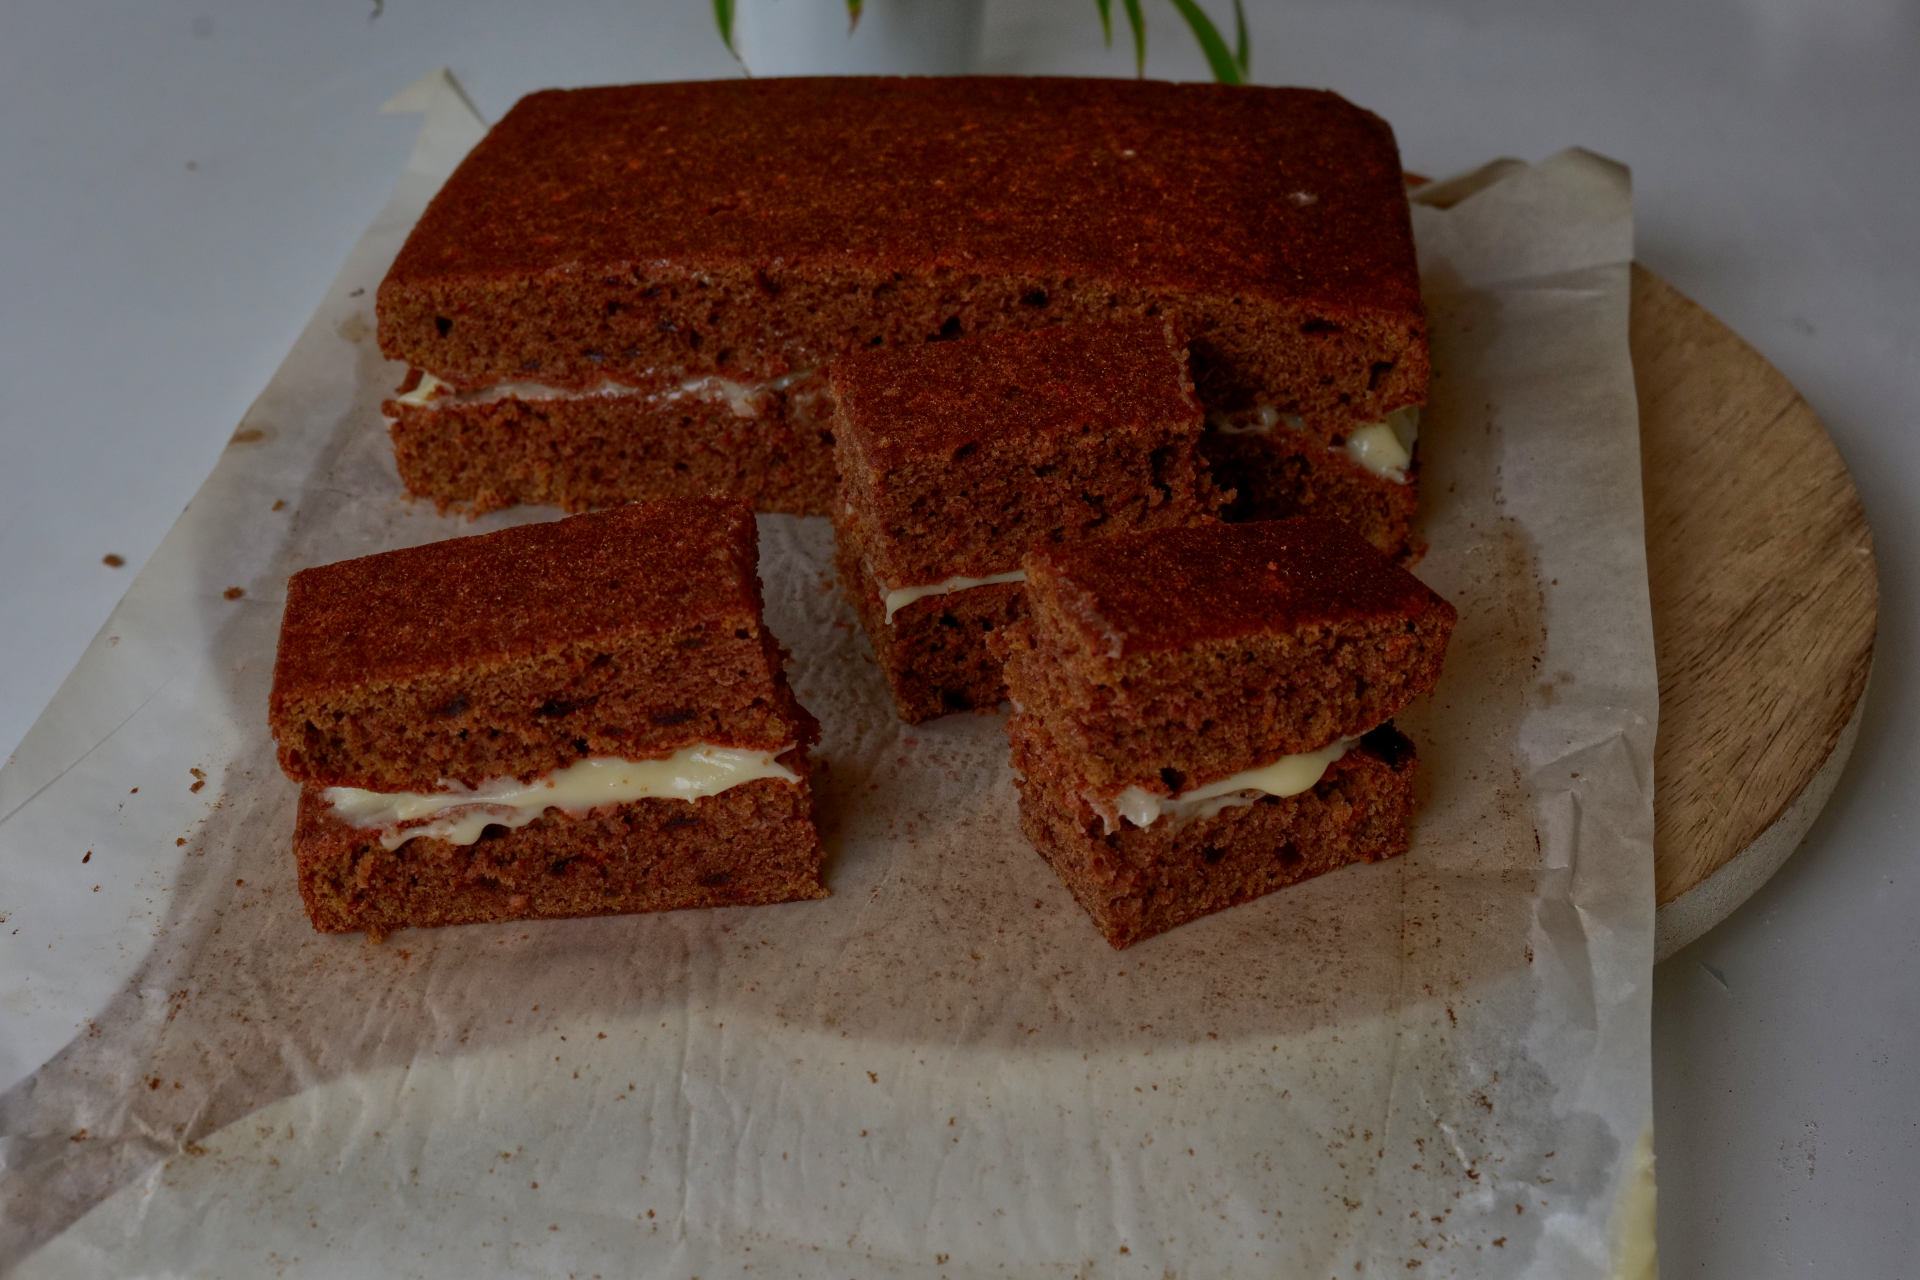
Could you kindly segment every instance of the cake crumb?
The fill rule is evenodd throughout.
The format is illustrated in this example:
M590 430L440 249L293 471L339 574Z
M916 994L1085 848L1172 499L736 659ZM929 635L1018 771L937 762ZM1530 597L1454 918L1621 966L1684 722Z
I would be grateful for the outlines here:
M276 499L269 510L276 512L283 510L287 505L284 499Z
M224 598L230 601L238 599L245 595L244 588L238 586L234 586L226 589L223 593Z
M83 864L90 862L92 851L88 850L83 856L82 860Z
M123 567L125 563L124 558L118 554L114 553L107 553L102 558L102 564L111 568L116 568Z

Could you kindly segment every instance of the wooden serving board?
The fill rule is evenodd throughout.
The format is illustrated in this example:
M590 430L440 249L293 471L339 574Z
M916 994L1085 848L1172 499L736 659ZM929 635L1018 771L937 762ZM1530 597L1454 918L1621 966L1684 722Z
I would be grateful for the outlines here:
M1722 323L1638 264L1632 275L1630 342L1639 402L1650 584L1661 702L1655 762L1656 956L1663 960L1729 915L1792 854L1833 789L1856 737L1877 629L1877 583L1871 536L1855 486L1823 426L1785 377Z

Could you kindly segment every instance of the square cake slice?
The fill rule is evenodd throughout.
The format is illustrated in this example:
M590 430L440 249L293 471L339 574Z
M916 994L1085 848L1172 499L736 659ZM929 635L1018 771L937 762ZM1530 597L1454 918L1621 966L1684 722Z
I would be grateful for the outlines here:
M1405 850L1416 752L1390 718L1435 682L1456 617L1455 609L1344 525L1325 520L1299 519L1128 533L1073 545L1036 547L1025 559L1029 615L995 639L1015 709L1008 722L1023 828L1115 948L1344 864L1390 857Z
M283 770L303 787L294 844L302 894L317 929L382 935L399 927L779 901L824 896L805 754L818 729L786 685L783 648L763 624L754 515L737 501L689 499L643 504L305 569L290 580L269 712Z
M1061 545L1118 531L1177 527L1211 519L1221 502L1197 452L1204 419L1188 375L1185 348L1169 323L1158 319L1071 326L868 353L839 362L831 371L840 498L834 509L840 579L875 650L901 719L916 723L956 710L994 705L1005 695L1001 672L985 638L1022 615L1022 557L1033 544Z

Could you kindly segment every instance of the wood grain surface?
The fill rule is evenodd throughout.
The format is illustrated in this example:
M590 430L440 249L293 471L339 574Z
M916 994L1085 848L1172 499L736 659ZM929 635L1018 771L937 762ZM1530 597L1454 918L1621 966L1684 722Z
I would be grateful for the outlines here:
M1724 325L1651 272L1633 267L1630 339L1640 408L1649 570L1661 703L1656 759L1656 894L1663 910L1710 881L1792 811L1812 782L1852 744L1848 731L1866 687L1876 631L1877 585L1872 540L1856 490L1834 445L1811 409L1782 375ZM1733 896L1687 927L1694 934L1726 914L1774 868L1768 866ZM1666 952L1692 938L1671 939Z

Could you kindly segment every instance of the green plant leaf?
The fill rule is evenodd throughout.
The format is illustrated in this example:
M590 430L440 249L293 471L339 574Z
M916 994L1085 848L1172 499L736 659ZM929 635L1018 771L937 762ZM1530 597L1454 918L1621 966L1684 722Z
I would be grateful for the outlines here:
M1250 72L1250 40L1242 0L1234 0L1234 7L1236 34L1234 57L1244 81Z
M863 0L846 0L846 4L849 15L849 36L857 28L862 12Z
M1104 45L1110 49L1112 44L1111 0L1095 0L1102 26Z
M1136 76L1144 76L1144 65L1146 54L1146 33L1145 22L1140 0L1123 0L1123 5L1130 26L1135 52Z
M738 58L738 53L734 46L732 32L734 12L734 0L713 0L713 9L716 25L723 41L730 54Z
M1190 28L1207 59L1216 81L1223 84L1240 84L1245 82L1240 67L1216 27L1194 0L1169 0Z

